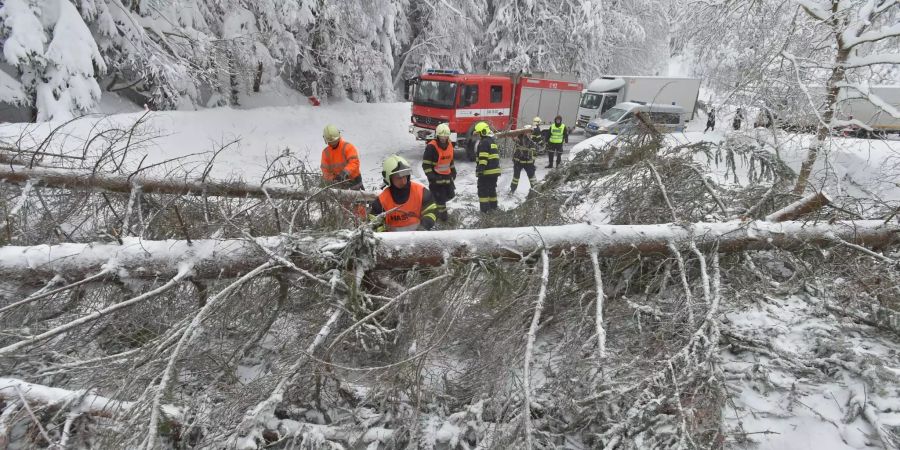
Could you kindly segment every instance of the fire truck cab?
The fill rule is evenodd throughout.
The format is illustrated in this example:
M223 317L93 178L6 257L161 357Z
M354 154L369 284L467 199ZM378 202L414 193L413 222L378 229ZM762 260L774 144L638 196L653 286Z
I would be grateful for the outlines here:
M558 75L538 77L521 74L499 73L475 74L464 74L461 70L429 69L422 75L407 81L406 99L412 101L412 110L410 132L419 140L431 139L438 124L447 122L451 130L451 140L464 149L469 160L474 160L472 130L479 121L486 121L495 130L503 130L528 125L535 115L549 122L558 114L563 116L564 123L574 126L582 88L582 84Z

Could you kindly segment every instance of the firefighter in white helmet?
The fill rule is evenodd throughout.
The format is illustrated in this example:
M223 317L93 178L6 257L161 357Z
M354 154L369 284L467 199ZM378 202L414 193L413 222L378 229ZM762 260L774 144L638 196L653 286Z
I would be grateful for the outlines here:
M397 155L392 155L384 160L382 175L387 186L379 196L370 205L370 221L376 224L376 231L412 231L421 228L429 231L434 225L436 208L430 191L422 184L411 180L411 167L405 159Z
M437 209L436 218L444 222L448 220L448 215L446 203L455 197L455 186L454 181L457 174L454 162L454 147L450 139L451 131L448 123L441 123L436 127L435 134L436 138L428 142L425 149L422 162L422 168L429 182L429 189L433 196Z

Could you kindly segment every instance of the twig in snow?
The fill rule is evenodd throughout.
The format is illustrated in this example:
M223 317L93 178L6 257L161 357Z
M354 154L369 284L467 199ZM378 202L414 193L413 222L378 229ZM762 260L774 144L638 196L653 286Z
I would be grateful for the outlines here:
M204 307L200 309L181 336L181 338L172 352L162 375L152 402L150 420L148 426L146 444L145 448L151 450L155 448L160 408L162 404L162 398L168 389L168 385L174 373L175 365L182 350L191 340L200 324L208 315L210 310L214 307L218 307L219 300L228 296L234 289L252 279L258 275L277 266L271 261L257 267L219 291L216 295L209 299Z
M529 450L533 448L533 425L531 419L531 363L533 355L533 348L546 294L549 277L549 258L546 250L541 251L542 266L541 285L536 303L535 304L535 309L527 336L523 377L524 403L523 417L526 446Z
M595 323L598 341L598 357L602 359L606 356L606 332L603 323L603 314L604 294L601 273L598 258L597 250L592 247L590 254L593 268L597 294L596 295L596 304Z
M163 285L155 289L119 303L113 305L47 331L43 333L23 340L7 346L0 349L0 356L9 354L19 349L51 338L116 311L154 297L175 287L185 278L191 273L189 266L184 266L179 270L178 274Z
M665 187L658 172L653 164L649 162L645 162L654 176L657 184L666 203L672 215L673 222L678 222L677 214L674 207L669 198Z

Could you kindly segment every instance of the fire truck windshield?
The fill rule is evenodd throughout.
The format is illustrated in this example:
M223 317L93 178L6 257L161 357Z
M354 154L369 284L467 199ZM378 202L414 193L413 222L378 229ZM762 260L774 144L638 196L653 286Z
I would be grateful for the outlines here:
M457 84L453 82L429 80L420 80L417 86L413 102L420 105L442 108L453 108L455 101L457 88Z

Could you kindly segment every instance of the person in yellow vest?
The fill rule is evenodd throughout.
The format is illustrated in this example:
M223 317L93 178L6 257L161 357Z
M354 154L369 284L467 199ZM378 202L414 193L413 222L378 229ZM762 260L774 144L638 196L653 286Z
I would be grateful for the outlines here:
M547 146L549 161L547 168L553 168L554 164L554 157L555 155L557 168L561 163L561 157L563 150L563 143L568 143L568 130L565 124L562 123L562 117L558 115L554 118L554 123L550 125L549 129L548 144Z
M516 143L516 148L513 157L513 176L510 188L510 193L514 193L519 183L520 173L524 170L529 179L530 185L533 189L537 182L535 175L536 170L535 165L535 154L542 139L540 127L541 123L540 117L535 117L532 122L532 133L529 135L524 134L520 135Z
M448 218L446 203L455 197L455 186L454 181L457 174L454 162L454 147L450 140L451 131L447 122L437 125L435 133L436 138L428 142L423 155L422 168L429 182L429 187L437 207L437 219L446 222Z
M321 160L321 168L323 179L327 184L339 184L335 187L354 190L363 190L363 184L360 171L360 163L357 150L354 145L343 139L340 132L335 125L329 124L323 129L323 138L327 145L322 151Z
M497 184L501 172L499 148L494 139L492 131L488 123L482 121L474 126L474 134L480 138L477 147L477 160L476 173L480 212L485 213L498 209Z
M384 160L382 175L387 186L378 197L370 205L370 221L376 224L376 231L412 231L422 228L429 231L434 225L436 219L435 214L437 208L432 198L431 192L422 184L410 179L411 167L405 159L397 155L392 155Z

